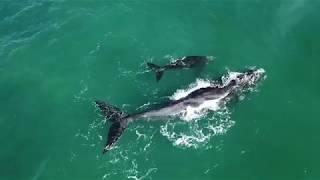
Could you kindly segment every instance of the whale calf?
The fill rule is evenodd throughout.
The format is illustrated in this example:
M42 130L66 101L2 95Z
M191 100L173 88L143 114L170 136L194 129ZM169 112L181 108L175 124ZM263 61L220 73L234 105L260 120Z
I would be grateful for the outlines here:
M251 69L241 73L237 73L222 85L218 85L201 88L195 90L191 92L186 96L176 100L172 100L158 107L154 108L150 108L141 112L134 113L130 114L125 113L116 107L99 100L95 101L96 106L100 109L104 117L109 120L112 124L109 129L107 140L103 153L105 153L111 149L113 144L117 141L127 127L130 122L141 120L160 120L166 119L177 116L186 111L188 107L203 107L205 111L211 109L202 105L212 101L216 102L222 105L229 101L232 98L238 95L245 90L255 86L265 75L265 71L262 69Z
M147 65L151 70L155 72L156 77L156 81L158 81L162 78L163 74L166 70L179 69L188 69L192 68L196 66L203 65L207 63L211 60L212 60L212 57L206 56L187 56L180 59L178 59L166 65L162 66L157 65L152 63L147 63Z

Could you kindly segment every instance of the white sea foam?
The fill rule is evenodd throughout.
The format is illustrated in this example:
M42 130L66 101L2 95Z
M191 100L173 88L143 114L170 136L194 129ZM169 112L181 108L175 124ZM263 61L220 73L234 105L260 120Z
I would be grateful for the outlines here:
M177 100L187 96L187 95L196 90L200 88L203 88L208 87L212 85L210 81L209 80L197 79L195 83L191 84L188 88L184 89L179 89L170 97L168 97L172 100Z
M197 119L186 123L177 123L172 121L168 121L165 125L162 125L160 129L160 133L168 139L175 146L182 148L192 148L194 149L203 148L207 149L212 148L208 144L213 137L224 134L236 123L230 119L230 113L226 107L219 109L215 112L217 113L210 114L206 120Z

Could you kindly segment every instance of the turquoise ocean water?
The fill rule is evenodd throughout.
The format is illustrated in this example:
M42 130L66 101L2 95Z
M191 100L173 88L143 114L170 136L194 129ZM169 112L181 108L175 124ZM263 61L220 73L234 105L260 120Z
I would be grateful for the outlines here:
M320 1L313 0L144 0L0 0L0 180L37 180L148 179L161 180L165 179L242 180L259 180L284 179L315 180L320 179L320 135L319 131L320 83ZM179 89L186 89L198 79L217 79L228 71L240 71L249 66L254 66L266 69L267 79L261 82L254 92L247 94L245 98L199 120L188 122L182 121L142 122L132 123L113 150L105 155L101 154L109 124L105 123L92 103L94 99L102 99L128 112L134 112L150 104L165 101ZM187 70L167 72L159 83L155 82L154 75L146 69L145 63L151 61L158 64L165 64L172 58L177 58L187 55L208 55L216 57L215 62L210 64L201 71Z

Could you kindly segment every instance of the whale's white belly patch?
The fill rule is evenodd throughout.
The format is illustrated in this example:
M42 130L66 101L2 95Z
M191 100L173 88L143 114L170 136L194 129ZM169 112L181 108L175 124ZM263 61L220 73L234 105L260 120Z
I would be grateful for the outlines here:
M192 119L196 119L201 117L206 114L205 112L209 110L212 111L216 111L220 109L222 102L224 99L229 93L225 93L220 97L216 99L211 100L207 100L203 101L200 105L196 106L186 106L185 108L180 114L181 119L185 120L186 121L191 121Z

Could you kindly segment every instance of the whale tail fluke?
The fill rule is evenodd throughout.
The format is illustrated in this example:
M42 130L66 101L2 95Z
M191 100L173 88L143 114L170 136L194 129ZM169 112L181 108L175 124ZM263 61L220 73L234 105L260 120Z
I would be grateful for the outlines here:
M110 150L111 150L112 145L118 140L123 133L124 131L127 127L127 121L122 121L124 122L119 121L112 124L109 129L107 142L104 148L102 153L104 154Z
M118 140L126 128L128 124L128 122L125 117L126 115L124 112L120 111L120 109L114 106L107 104L106 103L102 101L96 100L95 102L96 106L100 109L103 114L105 118L112 122L112 124L109 129L108 135L107 142L104 149L103 150L103 154L110 150L112 145Z
M112 105L111 105L99 100L96 100L95 103L96 105L100 110L103 114L106 119L112 122L116 122L120 120L121 118L125 116L125 113L123 112L118 108Z
M160 67L160 66L157 65L152 63L147 63L147 66L156 73L156 77L157 83L162 77L165 69Z

